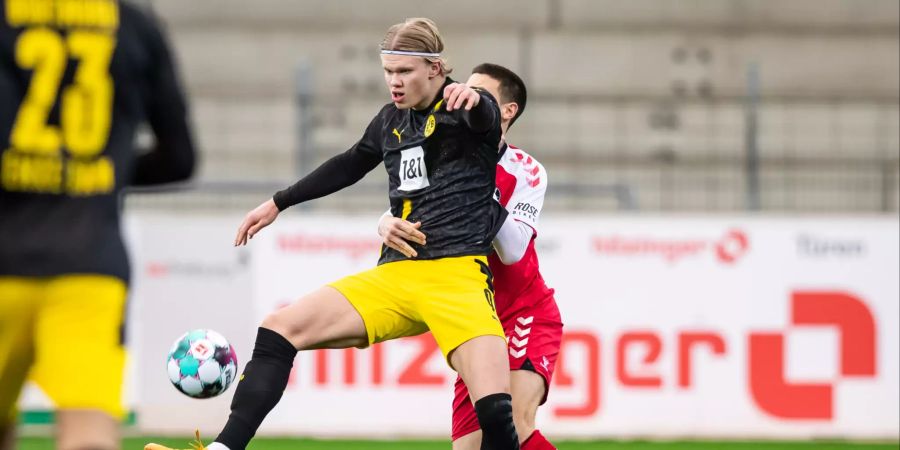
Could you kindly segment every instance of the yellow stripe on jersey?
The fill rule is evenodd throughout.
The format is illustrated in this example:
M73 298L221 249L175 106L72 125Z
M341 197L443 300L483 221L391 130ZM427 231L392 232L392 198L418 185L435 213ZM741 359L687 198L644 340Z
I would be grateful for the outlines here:
M442 98L435 106L433 110L433 112L437 112L441 106L444 100Z
M401 215L401 219L406 220L410 214L412 209L412 203L410 199L407 198L403 200L403 206Z

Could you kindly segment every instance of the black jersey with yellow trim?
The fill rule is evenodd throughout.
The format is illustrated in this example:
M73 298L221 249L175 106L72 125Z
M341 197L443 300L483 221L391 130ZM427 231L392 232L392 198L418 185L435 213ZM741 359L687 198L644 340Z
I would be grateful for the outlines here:
M422 222L420 230L426 235L427 243L423 246L411 243L418 253L416 259L434 259L446 257L490 254L493 239L508 214L493 197L501 131L499 108L490 93L480 91L480 103L470 111L463 109L448 111L442 99L443 88L454 82L448 78L429 107L421 110L399 109L392 103L386 104L369 124L362 138L348 150L331 158L301 180L274 195L273 200L279 210L335 192L354 183L383 162L389 178L389 198L393 215L414 222ZM379 264L407 259L402 253L383 246Z
M186 107L167 44L157 23L149 15L126 2L111 0L0 0L0 276L51 276L76 273L105 274L128 280L130 271L120 228L120 194L125 185L146 185L183 180L192 174L195 154L188 126ZM140 154L134 145L137 127L146 121L156 137L155 147Z
M479 91L481 96L479 114L481 123L474 123L471 116L475 112L462 109L448 111L441 95L427 108L419 111L411 109L401 110L389 105L382 112L382 144L384 165L389 175L389 195L392 215L413 222L421 222L420 231L425 234L427 242L424 246L410 243L418 254L417 259L433 259L445 257L469 255L488 255L491 251L491 243L507 213L493 197L499 144L501 136L499 108L490 93ZM403 254L384 245L379 263L407 259ZM448 78L447 84L454 82Z

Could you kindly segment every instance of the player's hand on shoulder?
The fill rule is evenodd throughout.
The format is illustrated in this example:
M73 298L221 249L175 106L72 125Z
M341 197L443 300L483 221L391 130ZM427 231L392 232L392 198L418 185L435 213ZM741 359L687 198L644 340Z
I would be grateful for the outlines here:
M245 217L239 228L234 242L234 246L246 245L248 241L259 231L273 222L277 217L279 213L279 209L275 204L273 199L269 199L248 213Z
M421 226L421 222L412 223L403 219L387 215L384 215L379 222L378 233L383 239L384 244L408 257L417 257L417 252L410 246L409 242L413 242L420 245L425 245L426 241L425 235L419 229Z
M443 96L446 106L446 111L451 111L462 108L466 110L470 110L479 104L481 97L479 93L467 85L460 83L451 83L444 88Z

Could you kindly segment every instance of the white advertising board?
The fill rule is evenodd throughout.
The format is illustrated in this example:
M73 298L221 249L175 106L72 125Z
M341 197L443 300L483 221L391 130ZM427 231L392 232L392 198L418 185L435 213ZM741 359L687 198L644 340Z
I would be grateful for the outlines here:
M565 336L548 403L539 410L539 428L554 436L587 437L897 438L900 428L900 290L900 225L895 218L637 217L572 216L547 218L541 223L538 251L545 280L554 288L565 326ZM245 250L230 248L236 223L234 218L136 217L133 235L135 281L131 314L133 403L142 430L190 432L198 426L212 434L223 422L233 390L213 401L189 400L167 384L164 357L174 337L190 328L212 328L224 332L238 350L242 366L250 354L257 325L269 312L331 281L374 266L381 242L375 233L376 217L288 217L256 236ZM453 374L428 335L384 343L369 349L316 351L300 354L285 396L263 425L261 434L446 437L449 433ZM195 421L185 422L185 413L169 414L175 409L196 413ZM35 405L32 394L24 401L26 407Z

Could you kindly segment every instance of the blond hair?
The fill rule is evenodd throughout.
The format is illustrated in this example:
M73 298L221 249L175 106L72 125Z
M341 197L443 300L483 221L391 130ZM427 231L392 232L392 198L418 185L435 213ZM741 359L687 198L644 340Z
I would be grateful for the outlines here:
M439 31L436 24L429 18L409 18L402 22L394 25L389 28L380 46L380 50L410 51L428 53L441 53L445 48ZM453 71L444 57L423 57L430 63L439 63L442 74L447 75Z

